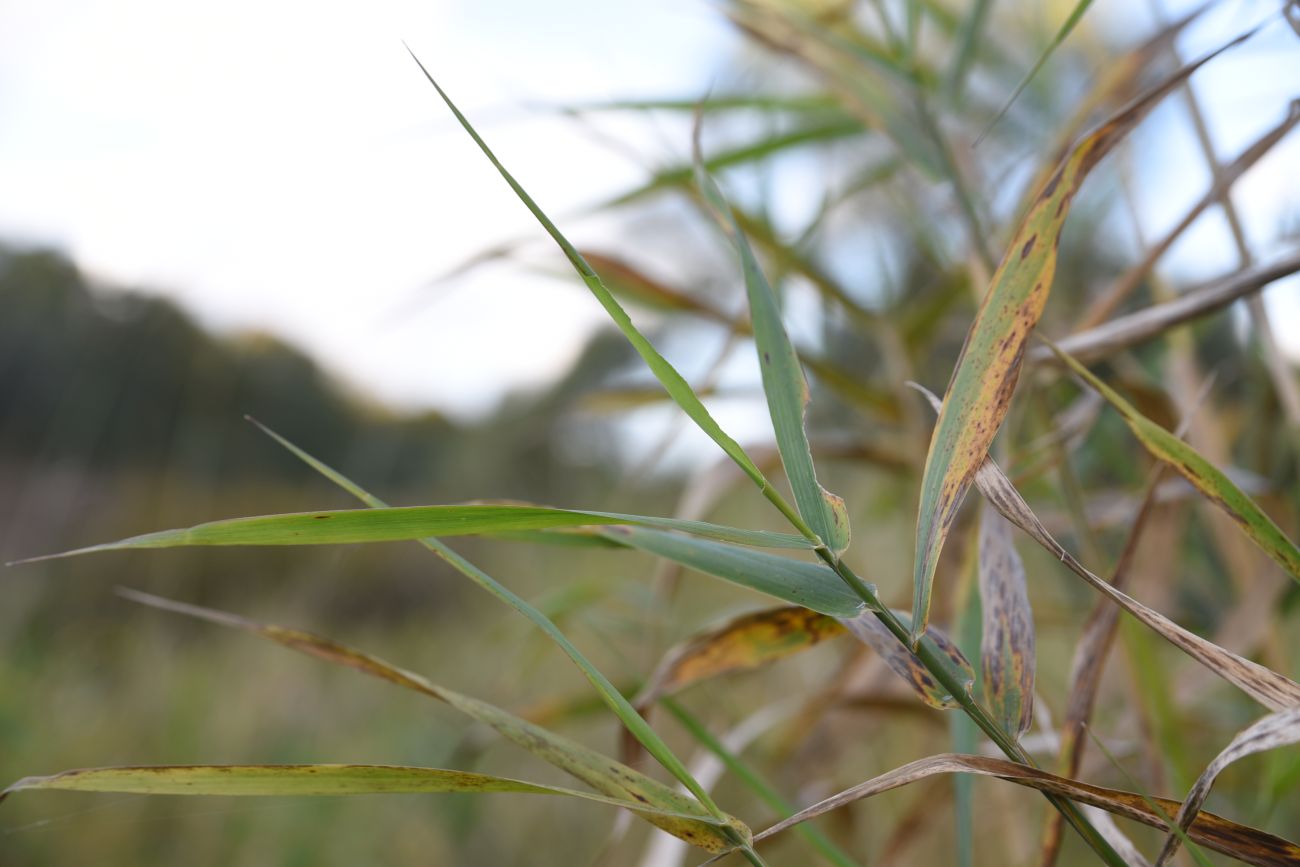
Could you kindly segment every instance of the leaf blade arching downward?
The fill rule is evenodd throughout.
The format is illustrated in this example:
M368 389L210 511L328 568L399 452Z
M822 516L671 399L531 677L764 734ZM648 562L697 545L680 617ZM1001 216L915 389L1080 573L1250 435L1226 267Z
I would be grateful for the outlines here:
M0 792L0 800L15 792L29 790L53 790L168 795L273 796L385 794L405 794L459 792L507 792L569 796L649 814L719 824L716 819L652 807L636 801L536 783L464 771L408 766L342 764L310 764L306 765L199 765L112 767L76 769L52 775L22 778Z
M1187 443L1142 415L1138 410L1078 361L1048 341L1048 346L1060 361L1083 380L1117 410L1134 435L1153 457L1167 464L1181 475L1209 500L1229 515L1252 541L1300 583L1300 550L1252 499L1233 483L1230 478Z
M1065 158L1038 195L1016 231L970 329L951 378L931 440L923 474L917 527L913 585L913 642L927 623L934 575L940 553L958 509L1005 416L1016 383L1028 339L1046 304L1055 271L1057 247L1071 201L1093 166L1163 98L1203 64L1252 35L1253 30L1172 74L1082 139Z
M1010 524L985 502L982 510L979 539L978 572L982 615L981 670L986 703L1004 730L1018 740L1032 725L1035 670L1035 630L1027 590L1024 566L1013 544Z
M1211 762L1197 779L1174 820L1184 833L1191 827L1219 774L1230 764L1248 755L1300 742L1300 708L1290 708L1264 717L1237 734L1223 751ZM1163 867L1175 853L1180 842L1178 833L1170 833L1157 859L1155 867Z
M810 394L800 361L784 327L776 296L721 190L705 170L697 135L695 151L697 184L708 206L736 248L742 267L762 381L779 452L800 514L820 540L837 556L848 547L850 535L846 505L843 499L829 492L818 482L805 426Z
M756 843L809 819L854 801L897 788L937 774L965 773L991 777L1057 794L1157 828L1165 828L1165 817L1156 814L1140 795L1091 785L1006 760L962 754L940 754L909 763L842 792L812 806L756 835ZM1201 813L1189 831L1189 836L1198 843L1221 853L1261 867L1282 867L1300 860L1300 845L1252 827L1241 825L1208 813ZM1176 801L1153 799L1162 812L1172 815L1180 805Z
M218 610L175 601L135 591L121 590L123 596L143 604L246 631L294 650L382 679L438 700L497 731L502 736L610 798L645 803L661 811L699 817L699 821L658 813L639 813L650 823L696 846L716 853L734 848L736 842L724 831L731 830L747 838L748 832L738 820L730 820L726 828L718 827L714 818L703 814L703 808L689 797L594 750L523 719L493 705L435 684L426 678L355 649L308 632L259 622Z

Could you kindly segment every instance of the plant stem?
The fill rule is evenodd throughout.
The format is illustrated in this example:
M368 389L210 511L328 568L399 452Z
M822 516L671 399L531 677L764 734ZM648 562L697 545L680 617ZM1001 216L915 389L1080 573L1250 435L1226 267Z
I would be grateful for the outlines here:
M1030 767L1037 767L1032 757L991 718L983 707L967 692L966 685L957 681L931 648L919 642L912 651L935 679L944 686L973 722L1012 760ZM814 550L863 601L874 616L905 646L911 647L910 631L879 599L870 587L824 545L820 545ZM1060 796L1044 793L1048 800L1102 859L1114 867L1125 867L1125 862L1097 831L1072 801Z

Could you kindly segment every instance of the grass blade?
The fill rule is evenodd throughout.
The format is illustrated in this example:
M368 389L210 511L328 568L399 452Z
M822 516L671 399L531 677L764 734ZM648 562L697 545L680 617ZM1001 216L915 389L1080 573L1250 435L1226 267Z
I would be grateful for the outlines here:
M695 145L697 184L709 206L736 248L741 262L764 389L780 455L801 516L818 538L837 556L849 546L850 533L847 511L844 500L828 491L818 483L805 428L809 391L799 359L783 325L776 297L721 191L703 168L697 125Z
M941 549L966 492L1006 414L1015 387L1029 335L1040 318L1054 278L1060 234L1072 199L1091 170L1158 102L1207 61L1249 37L1250 33L1182 68L1077 143L1042 190L1018 228L969 331L951 379L931 441L923 475L916 539L913 612L918 616L913 629L922 631L928 618L933 578Z
M54 775L22 778L0 792L0 799L20 790L57 790L160 795L219 796L309 796L467 792L510 792L569 796L632 810L639 813L708 824L720 824L715 818L650 807L643 802L471 772L407 766L340 764L311 764L303 765L200 765L113 767L70 770Z
M1229 765L1248 755L1300 742L1300 708L1292 708L1265 717L1239 733L1229 744L1207 767L1194 784L1176 817L1176 825L1185 833L1193 824L1218 775ZM1172 832L1166 840L1156 863L1156 867L1162 867L1173 857L1179 842L1179 835Z
M502 736L609 797L648 804L654 808L694 816L702 815L703 808L690 798L626 766L580 744L520 718L500 708L446 688L378 658L314 634L270 624L264 624L218 610L182 603L135 591L121 591L125 597L150 606L245 630L290 648L380 678L446 703L468 716L495 729ZM747 834L739 820L726 819L728 828L719 828L712 819L686 820L645 812L642 817L671 834L713 852L726 851L736 846L736 833L743 839Z
M585 284L675 401L692 420L731 457L767 498L788 518L797 516L736 441L723 431L694 392L690 385L635 326L626 312L590 265L501 163L467 119L459 110L412 52L411 56L452 114L518 197L562 250Z
M640 527L616 527L599 531L607 538L774 597L833 617L853 617L863 609L864 603L831 569L824 565L796 560L751 549Z
M964 773L995 778L1069 798L1157 828L1166 828L1166 820L1140 796L1132 793L1090 785L1005 760L960 754L941 754L910 763L822 801L756 835L755 842L764 840L809 819L858 800L900 787L937 774ZM1271 867L1296 863L1300 856L1300 846L1264 831L1235 823L1212 814L1200 813L1188 830L1189 837L1201 845L1249 864ZM1180 808L1179 802L1153 798L1160 811L1171 815Z
M981 515L978 570L982 617L981 677L986 703L1008 734L1017 739L1029 729L1032 723L1035 670L1035 635L1023 564L1014 547L1009 523L986 504Z
M841 116L804 126L741 146L710 157L705 166L711 171L759 162L777 154L806 145L835 141L864 133L862 125L854 118ZM639 201L660 191L683 187L691 182L694 172L693 164L673 166L656 171L647 182L606 202L601 208L621 207Z
M116 550L202 546L284 546L408 541L437 536L485 535L524 531L600 525L637 524L703 534L719 540L784 548L809 548L808 540L796 535L729 528L701 522L597 512L582 512L519 504L472 504L374 508L258 516L206 522L187 528L159 531L21 562Z
M1138 620L1197 661L1271 710L1300 706L1300 685L1265 667L1240 657L1188 631L1159 613L1128 596L1084 567L1046 529L1003 470L986 455L975 477L975 483L981 493L1000 514L1025 532L1087 583L1134 616ZM934 394L912 383L935 406L938 401Z
M976 140L977 145L1000 120L1057 48L1061 45L1077 25L1094 0L1079 0L1048 46L1014 90L1012 94Z
M1049 346L1060 361L1106 399L1121 415L1131 431L1152 456L1173 468L1207 498L1233 518L1247 536L1300 583L1300 550L1262 510L1221 471L1185 442L1145 417L1133 406L1076 360L1049 342Z

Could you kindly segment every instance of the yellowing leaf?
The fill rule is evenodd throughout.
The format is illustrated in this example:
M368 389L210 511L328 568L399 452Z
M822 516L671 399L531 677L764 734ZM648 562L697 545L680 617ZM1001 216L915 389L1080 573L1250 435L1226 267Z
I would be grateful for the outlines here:
M1249 34L1181 69L1081 140L1064 160L1040 192L1015 233L971 327L953 373L931 441L923 476L917 528L914 574L913 641L923 632L928 618L934 574L942 547L967 491L1004 418L1016 384L1027 341L1044 309L1054 278L1059 240L1070 204L1089 172L1160 100L1216 54L1244 40Z
M1050 343L1059 359L1111 404L1121 415L1133 433L1152 456L1167 464L1186 479L1209 500L1224 511L1242 528L1243 532L1296 580L1300 582L1300 550L1263 511L1222 472L1183 440L1151 421L1079 362Z
M780 606L746 614L696 635L669 651L637 698L636 705L644 708L662 697L676 692L698 682L731 672L755 668L804 650L844 633L845 629L835 618L800 606Z
M307 765L189 765L91 768L72 770L53 775L22 778L0 792L0 799L20 790L55 790L191 796L308 796L466 792L510 792L569 796L661 816L720 825L716 819L654 808L637 801L470 772L408 766L340 764L311 764Z

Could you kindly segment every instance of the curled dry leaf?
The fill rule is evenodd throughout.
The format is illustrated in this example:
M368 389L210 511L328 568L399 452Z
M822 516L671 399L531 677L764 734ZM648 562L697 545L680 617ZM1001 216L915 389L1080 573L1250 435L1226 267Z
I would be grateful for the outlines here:
M1300 685L1265 667L1240 657L1188 631L1161 614L1123 593L1085 568L1051 536L1001 469L991 460L986 460L975 477L981 492L1000 513L1027 533L1084 580L1175 646L1271 710L1300 706Z
M917 529L913 583L914 639L923 631L928 618L933 580L941 549L965 495L1006 414L1015 387L1029 336L1042 314L1054 277L1060 235L1072 200L1090 171L1157 103L1212 57L1247 38L1248 34L1176 72L1082 139L1064 160L1039 193L1016 231L972 324L954 371L933 433L923 475Z
M1032 724L1035 665L1035 635L1023 564L1014 547L1010 524L986 504L981 516L979 543L978 570L982 618L981 660L982 680L986 701L995 718L1012 737L1018 739Z
M1185 832L1192 826L1218 775L1229 765L1248 755L1300 742L1300 708L1293 708L1267 716L1240 732L1218 756L1210 763L1194 784L1176 817L1177 824ZM1179 835L1171 833L1167 838L1155 866L1161 867L1171 859L1179 844Z
M696 635L669 651L634 702L640 708L648 707L662 697L674 693L695 683L731 672L755 668L813 647L823 641L843 634L846 628L833 617L799 606L779 606L739 616L719 626Z
M908 683L925 704L935 708L948 709L959 707L958 703L945 687L937 682L931 673L916 655L902 643L868 610L858 615L840 620L850 632L873 649L891 669ZM928 627L921 642L930 645L936 656L948 669L958 683L964 684L968 692L973 686L975 678L972 666L953 641L937 627ZM912 620L906 612L894 611L895 616L906 625Z
M755 836L756 843L778 834L800 823L850 803L939 774L966 773L996 778L1061 796L1157 828L1167 828L1167 821L1141 795L1091 785L1006 760L962 754L942 754L915 761L826 799L767 829ZM1300 862L1300 845L1257 829L1238 824L1209 813L1200 813L1188 828L1188 836L1197 843L1246 863L1263 867L1280 867ZM1160 811L1172 816L1181 807L1178 801L1152 799Z

